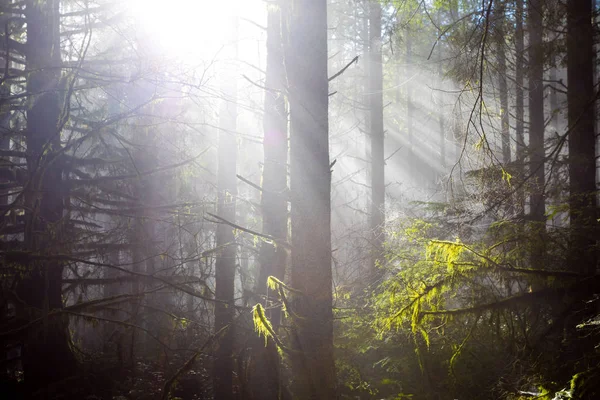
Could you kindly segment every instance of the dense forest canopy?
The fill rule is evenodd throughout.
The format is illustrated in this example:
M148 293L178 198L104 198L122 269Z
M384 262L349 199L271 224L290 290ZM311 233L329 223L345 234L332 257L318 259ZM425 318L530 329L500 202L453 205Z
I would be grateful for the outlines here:
M0 397L14 399L213 399L217 400L366 399L600 399L600 305L598 184L599 154L599 6L595 0L200 0L0 0Z

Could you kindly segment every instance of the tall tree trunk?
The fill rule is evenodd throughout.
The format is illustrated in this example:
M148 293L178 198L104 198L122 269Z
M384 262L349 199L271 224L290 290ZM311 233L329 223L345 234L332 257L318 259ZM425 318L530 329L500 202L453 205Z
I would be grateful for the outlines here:
M533 225L535 239L532 244L531 262L532 266L539 266L543 265L545 226L545 200L544 189L545 183L544 160L545 156L544 145L544 134L545 130L544 111L543 75L544 67L543 28L543 11L544 5L542 0L530 0L528 11L529 45L529 152L530 161L529 165L531 178L530 215Z
M330 197L331 176L329 160L328 115L327 36L327 0L293 0L290 18L290 45L286 54L290 99L291 198L292 258L291 285L301 293L294 296L291 312L294 316L292 369L294 380L292 389L296 399L332 400L337 398L335 369L333 355L332 271L331 266L331 226Z
M382 47L381 28L381 5L378 1L374 0L370 2L369 15L370 59L369 76L369 86L368 90L369 96L370 122L371 150L371 198L370 227L372 235L371 274L376 275L377 265L383 262L384 225L385 221L384 144L383 101Z
M583 274L593 275L596 271L597 259L597 206L595 149L596 151L594 97L595 93L594 86L592 4L591 0L568 0L567 5L567 39L568 109L569 135L568 140L569 150L570 214L572 266Z
M283 54L282 29L282 13L281 4L268 7L267 34L267 61L266 70L263 127L264 131L263 142L264 160L262 180L261 205L262 213L262 232L287 243L288 220L287 181L287 158L288 146L286 101L284 95L285 72ZM278 400L280 392L279 359L274 342L270 339L265 347L262 337L253 343L255 361L250 384L253 399ZM287 251L283 245L263 242L261 246L259 256L260 271L256 292L265 298L269 319L276 330L281 323L281 307L272 308L266 283L270 275L283 281L287 262ZM273 293L275 299L277 294Z
M413 176L415 171L415 167L416 159L414 143L413 120L413 113L414 111L412 95L412 76L413 72L412 65L412 41L411 32L406 28L406 49L405 68L406 80L405 84L406 98L406 131L408 143L408 166L410 175Z
M524 130L524 70L524 36L523 21L524 17L523 6L523 0L515 0L515 11L516 28L515 35L515 115L516 158L517 172L519 179L523 179L524 175L525 149ZM523 215L525 206L524 193L521 187L517 192L517 206L518 214Z
M46 316L43 322L29 327L24 340L23 365L27 387L33 390L45 387L52 382L60 381L73 373L76 363L70 348L70 336L68 332L68 319L62 316L48 317L49 313L63 309L62 293L63 263L52 259L52 254L64 252L66 246L64 208L65 190L60 159L60 131L65 104L65 93L61 91L60 25L59 0L38 1L28 0L26 4L27 16L27 91L30 97L27 119L26 137L28 157L28 169L31 181L25 192L26 214L25 246L28 251L49 258L28 263L28 272L20 281L17 291L26 308L25 313L28 319L33 320Z
M444 102L445 98L444 93L444 58L443 47L440 45L437 50L438 52L438 67L439 87L440 89L438 94L439 98L438 116L440 156L440 173L438 178L439 182L443 185L442 181L446 173L446 131L444 109ZM438 37L442 37L442 12L441 9L438 13L438 19L437 23L440 28L438 32Z
M554 37L548 44L548 55L550 67L549 70L549 80L551 86L549 92L549 103L550 111L549 120L549 125L553 131L552 134L558 134L559 128L559 111L557 84L557 71L561 61L559 56L560 52L560 45L557 41L562 37L557 32ZM561 12L562 6L559 0L553 0L548 3L549 25L552 26L562 26L561 22L562 18Z
M143 224L144 214L141 206L135 213L133 218L131 230L129 233L129 241L131 246L131 260L132 264L131 268L134 273L139 274L144 273L145 267L145 257L142 250L143 236L144 229ZM128 337L126 343L126 353L127 357L124 358L125 363L132 369L135 365L136 346L139 345L141 333L136 329L132 329L128 331ZM138 297L131 304L131 320L133 324L137 325L141 324L141 320L140 315L143 299ZM143 291L144 282L140 279L136 279L131 282L130 290L132 294L137 295ZM143 194L141 188L141 179L137 179L132 185L134 196L143 199ZM139 161L139 152L136 157Z
M214 371L214 400L229 400L234 398L233 385L233 372L234 328L235 306L234 293L236 257L236 245L232 226L220 223L217 227L216 245L219 250L217 254L215 269L215 297L218 302L215 305L215 332L226 329L220 339L215 356ZM237 146L235 132L236 128L237 108L236 102L237 92L237 85L234 73L228 73L223 76L223 93L225 97L222 102L219 113L218 166L217 183L218 194L217 214L228 221L235 223L237 190L236 183L236 164ZM232 29L234 33L234 41L237 40L237 19L233 18ZM236 43L229 43L237 47ZM231 67L226 70L231 72Z
M9 71L5 69L7 64L2 70L2 83L0 86L0 104L3 106L0 112L0 150L10 150L10 141L12 134L10 121L12 114L8 105L10 101L11 87L11 83L9 79ZM6 25L13 16L11 13L3 12L0 15L0 29L4 31ZM8 176L10 176L10 169L6 167L0 168L0 175L2 175L0 182L5 184L9 182ZM5 40L0 40L0 47L3 57L9 58L10 54L10 49ZM0 192L0 206L4 206L8 205L8 196L9 190L3 189ZM0 1L0 7L7 8L11 3L7 0ZM0 161L4 164L9 166L10 160L8 157L2 157ZM10 62L7 67L12 67Z
M505 5L503 0L496 1L495 16L495 33L498 70L500 106L501 130L501 138L503 163L508 164L511 160L510 138L509 125L508 99L507 76L505 45Z
M372 159L371 138L371 111L369 106L370 100L370 72L371 66L369 24L369 18L370 4L372 0L364 0L361 2L362 16L362 34L361 38L362 48L362 58L364 65L363 93L362 104L363 106L364 150L366 191L372 182L372 169L369 163ZM372 258L370 254L367 254L368 258L364 264L364 270L361 274L361 278L369 276L373 272L372 263ZM365 210L371 210L372 200L372 194L367 192L364 197L366 199L364 207ZM372 238L369 234L365 239L367 242L367 248L371 248L371 242ZM367 213L367 226L371 227L371 216Z

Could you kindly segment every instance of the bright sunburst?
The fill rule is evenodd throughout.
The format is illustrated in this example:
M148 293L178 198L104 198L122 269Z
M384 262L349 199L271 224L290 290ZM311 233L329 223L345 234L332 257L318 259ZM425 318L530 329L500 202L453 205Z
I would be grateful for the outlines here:
M170 0L166 2L162 0L128 0L129 11L137 26L137 31L144 39L145 45L155 51L183 59L195 59L215 53L226 42L227 33L231 25L227 22L236 14L243 15L244 10L243 3L251 3L251 1L232 1L224 2L217 0Z

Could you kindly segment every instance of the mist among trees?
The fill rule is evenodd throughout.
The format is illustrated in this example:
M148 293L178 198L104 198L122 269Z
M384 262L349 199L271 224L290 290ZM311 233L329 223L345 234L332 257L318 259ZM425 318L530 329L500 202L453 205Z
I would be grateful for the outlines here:
M447 399L600 399L600 306L598 178L599 166L599 7L595 0L232 0L224 3L214 0L0 0L0 399L214 400Z

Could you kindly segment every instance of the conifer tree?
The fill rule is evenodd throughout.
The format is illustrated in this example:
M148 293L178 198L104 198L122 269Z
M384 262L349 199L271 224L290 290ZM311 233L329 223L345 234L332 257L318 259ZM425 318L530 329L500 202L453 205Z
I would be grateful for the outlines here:
M292 372L294 381L292 388L296 399L337 399L335 369L333 355L333 329L330 212L330 194L331 174L329 158L328 133L327 17L327 2L323 0L294 0L291 4L291 14L289 18L289 45L286 55L290 102L291 208L292 249L291 266L291 286L296 291L290 312L293 316L294 331L293 338Z

